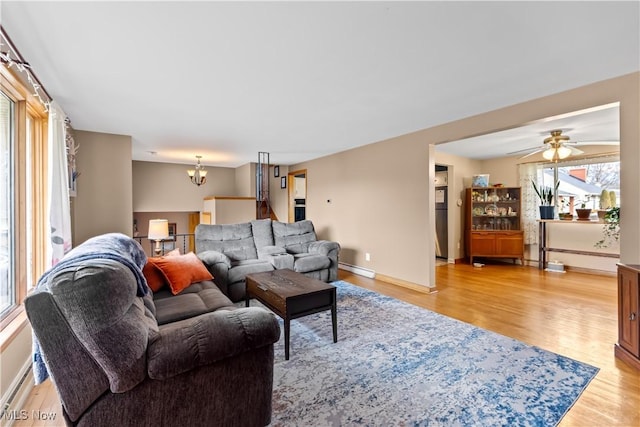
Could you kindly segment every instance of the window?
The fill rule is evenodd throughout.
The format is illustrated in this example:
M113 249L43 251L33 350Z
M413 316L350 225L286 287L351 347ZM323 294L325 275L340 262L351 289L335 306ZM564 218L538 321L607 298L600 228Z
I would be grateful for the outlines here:
M47 114L43 106L4 65L0 70L0 328L4 329L22 310L21 304L33 283L45 270L45 249L44 243L46 224L46 157Z
M555 171L557 167L557 178L560 183L558 190L558 197L561 210L573 212L575 207L580 207L583 203L587 209L599 210L602 190L606 190L609 200L603 200L603 206L620 206L620 164L619 157L607 156L585 160L585 159L560 162L549 167L542 167L537 180L547 186L553 186L555 179Z
M16 255L14 250L13 221L14 202L13 197L13 169L14 103L4 93L0 92L0 316L4 317L6 312L16 303L16 293L13 285L15 273L14 268Z

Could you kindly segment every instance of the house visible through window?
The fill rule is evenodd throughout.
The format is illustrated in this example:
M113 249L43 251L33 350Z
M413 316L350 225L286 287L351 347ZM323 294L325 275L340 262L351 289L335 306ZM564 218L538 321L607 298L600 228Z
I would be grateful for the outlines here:
M577 160L557 163L549 167L544 167L540 170L538 181L547 186L553 186L555 181L555 171L557 167L557 178L560 183L558 189L558 200L561 211L573 213L575 208L580 208L584 204L585 208L596 210L600 209L603 190L606 190L606 197L603 201L603 206L608 207L619 206L621 197L620 190L620 162L618 157L609 156L587 160Z

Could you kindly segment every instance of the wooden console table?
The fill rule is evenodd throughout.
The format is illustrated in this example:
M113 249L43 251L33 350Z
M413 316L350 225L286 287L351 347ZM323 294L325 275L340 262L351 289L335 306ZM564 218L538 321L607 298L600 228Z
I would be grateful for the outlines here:
M553 252L566 253L582 255L603 257L612 258L619 258L620 254L569 249L553 248L547 246L547 232L546 227L548 223L577 224L589 224L602 225L602 223L595 221L582 221L574 220L570 221L566 220L538 220L539 226L539 252L538 257L539 261L538 266L540 270L545 270L547 263L547 252Z

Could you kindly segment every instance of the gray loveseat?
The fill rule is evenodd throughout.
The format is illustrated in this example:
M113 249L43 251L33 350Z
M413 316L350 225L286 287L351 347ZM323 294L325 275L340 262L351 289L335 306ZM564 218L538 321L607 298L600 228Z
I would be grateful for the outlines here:
M140 296L139 272L113 259L104 259L100 255L84 257L50 274L36 292L26 298L25 307L48 372L54 383L62 404L66 425L93 426L260 426L270 423L273 374L273 343L279 339L280 329L274 314L259 308L236 308L212 281L204 281L193 284L176 296L165 290Z
M329 282L337 280L338 264L340 245L335 242L317 239L312 222L308 220L292 223L286 223L264 219L239 224L217 225L200 224L196 227L195 234L196 253L212 274L216 285L234 302L245 298L245 278L248 274L287 268L310 277Z

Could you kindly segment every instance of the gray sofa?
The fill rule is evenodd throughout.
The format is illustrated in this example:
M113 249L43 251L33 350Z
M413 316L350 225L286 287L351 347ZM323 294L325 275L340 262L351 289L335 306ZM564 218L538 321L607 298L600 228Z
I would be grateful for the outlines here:
M61 401L66 425L91 426L261 426L270 423L273 374L273 343L279 339L280 329L275 315L261 308L236 308L212 281L194 283L176 296L165 290L141 296L136 271L118 261L97 256L84 258L48 276L45 286L26 298L25 307L42 355Z
M338 264L340 245L335 242L317 239L312 222L308 220L291 223L286 223L264 219L239 224L217 225L199 224L195 231L195 243L196 253L212 274L216 285L233 301L239 301L245 298L245 278L248 274L287 268L313 278L328 282L337 280Z

